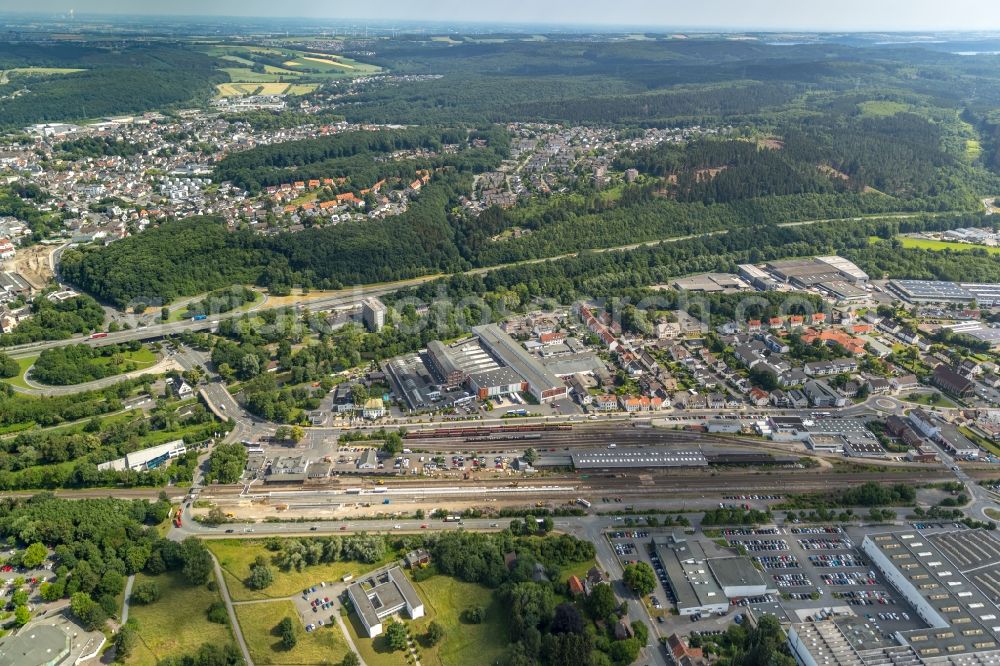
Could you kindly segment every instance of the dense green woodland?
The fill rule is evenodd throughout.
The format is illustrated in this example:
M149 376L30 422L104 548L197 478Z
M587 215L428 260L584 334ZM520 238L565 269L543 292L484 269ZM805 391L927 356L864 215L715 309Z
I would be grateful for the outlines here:
M435 169L449 167L462 171L481 171L498 166L500 161L509 151L506 133L499 130L429 129L412 129L354 132L268 145L228 155L216 166L213 176L216 181L230 181L252 191L293 181L323 178L345 178L349 181L343 191L356 191L369 188L376 182L389 177L402 178L407 184L414 179L417 169ZM385 155L400 151L428 151L439 154L445 145L457 147L458 152L434 157L384 162L379 160ZM484 149L470 149L469 142L478 140L487 143Z
M0 86L0 127L19 128L33 123L82 119L159 109L210 98L214 84L226 80L226 75L216 69L216 60L180 44L110 48L80 45L47 46L15 43L0 44L0 69L31 66L84 69L77 73L25 78L17 77ZM12 94L25 89L30 92L16 95Z
M101 328L104 322L105 316L103 309L94 299L86 295L82 295L54 303L46 298L36 298L31 305L33 317L21 322L12 333L0 334L0 346L16 345L47 340L68 339L74 335L90 333Z
M341 134L263 146L223 157L213 176L256 192L267 186L314 178L339 179L330 192L359 192L386 177L398 188L422 169L434 170L433 178L402 216L261 237L242 230L231 234L211 218L172 222L101 249L73 249L64 254L64 273L70 281L110 304L159 303L240 283L285 290L295 284L317 289L387 281L665 239L796 222L904 212L970 212L980 210L979 198L1000 191L1000 118L992 109L1000 105L1000 76L986 61L917 48L893 50L832 44L772 47L759 43L705 41L589 42L565 36L547 41L449 45L406 36L376 42L371 60L396 74L437 74L440 79L409 81L378 79L338 99L339 83L314 95L333 95L336 112L352 121L405 123L408 128ZM634 185L614 183L612 191L595 190L587 173L577 173L569 192L537 197L513 209L467 215L459 206L477 172L494 169L509 155L509 138L499 122L558 121L614 125L622 137L639 137L641 127L703 124L730 128L717 136L622 153L613 163L617 172L634 166L642 175ZM300 116L293 114L242 114L231 121L281 127ZM86 144L65 146L67 151L117 150L116 146ZM138 47L117 54L138 63L149 54ZM415 157L384 162L386 153L415 150ZM203 58L163 44L163 53ZM80 62L110 57L97 49ZM16 57L43 57L29 49ZM712 255L700 263L719 264ZM982 154L968 146L981 143Z
M136 364L125 359L124 354L129 351L138 351L141 347L141 342L135 341L126 345L111 345L95 348L81 344L58 347L44 350L32 366L31 378L41 383L59 386L80 384L114 375L133 371L137 368Z
M144 500L94 499L66 500L42 492L26 499L0 499L0 539L10 539L23 547L38 543L53 550L55 579L40 585L40 593L45 602L70 598L69 613L88 631L104 629L109 618L118 614L120 607L119 595L123 593L128 576L140 572L152 575L174 572L190 586L205 586L212 576L212 558L204 544L193 536L179 543L160 537L155 527L168 518L171 506L165 496L153 503ZM243 662L233 645L184 646L184 652L158 661L169 666L234 666Z

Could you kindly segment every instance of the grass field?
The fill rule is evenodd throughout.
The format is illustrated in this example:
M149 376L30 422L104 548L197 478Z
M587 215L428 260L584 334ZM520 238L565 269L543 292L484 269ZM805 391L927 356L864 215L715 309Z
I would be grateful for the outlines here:
M374 569L385 563L395 559L395 554L390 555L384 562L365 564L355 562L339 562L308 567L302 571L277 571L274 584L262 591L251 590L242 583L249 575L250 565L259 554L269 558L273 554L265 548L262 542L254 540L230 539L228 540L207 540L206 544L218 559L222 568L232 599L237 601L279 599L299 593L305 588L323 581L338 581L348 572L356 575Z
M341 631L337 626L328 625L307 634L292 601L280 601L235 605L236 615L255 664L289 666L338 664L349 649ZM278 636L273 633L274 627L285 617L292 618L296 630L297 644L292 650L283 650Z
M25 381L24 376L27 371L34 363L37 359L38 355L16 359L20 368L19 374L13 377L0 380L1 381L18 387L27 389L30 388Z
M965 252L977 249L985 250L991 254L1000 254L1000 247L991 247L966 243L960 243L919 238L907 236L899 236L898 239L904 248L913 249L923 249L937 251L950 250L960 252Z
M182 301L180 306L172 306L167 321L171 323L189 320L190 316L187 313L187 304L193 304L201 301L208 297L209 292L196 296ZM255 292L254 301L243 304L230 312L242 312L262 303L264 299L264 292Z
M475 666L494 663L506 650L508 631L508 615L491 590L480 585L462 582L452 578L439 575L414 585L425 606L425 617L412 622L406 621L420 646L421 662L424 666ZM406 664L405 652L390 652L384 634L371 640L359 634L359 622L352 613L348 625L352 638L367 666L394 666ZM438 645L431 647L422 644L420 639L431 621L435 621L444 628L444 637ZM486 609L486 620L480 625L463 624L459 619L463 610L479 606Z
M979 158L982 152L982 147L980 141L973 139L967 139L965 147L965 156L967 160L971 162Z
M10 79L12 75L17 76L23 76L40 77L76 73L84 71L84 69L72 68L29 67L23 67L19 68L14 68L6 70L0 70L0 84L7 83Z
M954 408L958 406L950 399L941 393L937 393L938 397L935 401L931 400L932 393L911 393L900 397L901 400L912 403L926 406L946 408Z
M870 100L860 103L858 106L863 116L872 117L880 117L891 116L903 112L908 111L912 108L910 105L897 102L880 100L878 101Z
M170 573L158 576L136 575L136 584L151 580L156 581L160 586L161 598L156 602L147 606L133 605L130 609L130 618L135 618L139 622L141 640L140 645L126 663L139 666L153 666L167 656L194 652L203 643L226 644L232 640L229 626L207 622L206 613L211 603L222 599L217 592L212 592L205 586L188 586L179 574Z
M156 354L146 347L142 347L136 352L129 351L122 354L126 363L131 362L136 365L136 370L143 370L156 364L159 360ZM95 360L98 364L105 365L110 365L114 357L101 357Z

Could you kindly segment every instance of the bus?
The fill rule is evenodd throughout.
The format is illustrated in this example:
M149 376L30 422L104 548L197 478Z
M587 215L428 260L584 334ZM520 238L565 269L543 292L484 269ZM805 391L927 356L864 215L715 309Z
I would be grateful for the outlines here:
M583 498L577 498L576 501L577 504L586 508L590 508L591 506L591 502Z

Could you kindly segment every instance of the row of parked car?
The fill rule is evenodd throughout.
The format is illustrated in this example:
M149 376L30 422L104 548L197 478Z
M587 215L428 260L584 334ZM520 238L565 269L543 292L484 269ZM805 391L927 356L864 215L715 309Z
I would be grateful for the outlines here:
M812 585L812 582L806 574L798 573L792 574L777 574L772 576L778 587L803 587Z
M873 586L878 584L873 572L866 574L859 572L852 572L848 573L839 572L835 573L830 573L822 574L821 578L827 585L836 585L869 586Z
M765 569L797 569L801 567L795 555L773 555L771 556L754 556L753 560Z
M795 535L814 534L840 534L844 533L843 528L838 526L829 526L825 527L794 527L789 530L791 534Z
M728 541L729 547L734 548L742 546L747 550L751 552L776 551L783 551L789 549L788 544L784 539L778 539L764 540L754 539L756 540L736 541Z
M850 550L854 547L851 539L832 539L810 538L799 539L800 546L806 550Z
M667 596L668 602L672 604L676 604L676 599L668 577L662 562L655 551L650 554L650 559L656 574Z
M843 555L810 555L809 560L813 566L824 568L844 568L867 567L866 561L859 555L845 554Z
M756 536L760 535L764 536L771 535L776 535L781 534L777 528L727 528L723 530L723 536Z
M848 605L858 605L860 606L893 604L893 600L886 592L870 590L853 590L846 592L840 593L839 597L847 601Z

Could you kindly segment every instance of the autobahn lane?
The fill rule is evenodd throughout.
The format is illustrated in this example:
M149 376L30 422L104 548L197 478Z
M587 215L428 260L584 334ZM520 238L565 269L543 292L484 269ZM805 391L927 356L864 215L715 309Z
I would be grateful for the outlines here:
M107 333L101 337L74 337L69 339L45 341L5 347L2 351L15 358L21 358L37 354L44 350L76 344L83 344L94 347L127 342L135 340L150 340L187 331L194 332L210 330L224 319L239 318L249 313L245 311L235 311L227 313L220 313L200 321L187 320ZM427 276L385 285L347 289L335 295L312 299L306 298L291 304L267 304L251 312L257 313L268 310L280 310L299 307L314 310L329 309L349 305L360 304L362 299L372 296L381 296L408 287L422 284L439 276Z

